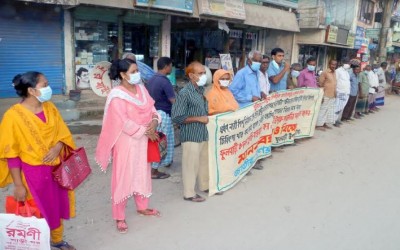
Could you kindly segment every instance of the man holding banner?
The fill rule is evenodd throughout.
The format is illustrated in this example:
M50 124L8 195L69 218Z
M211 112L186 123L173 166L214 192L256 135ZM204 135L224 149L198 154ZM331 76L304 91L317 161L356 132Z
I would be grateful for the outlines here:
M208 105L204 93L204 86L207 80L206 72L204 67L201 63L194 61L186 68L186 75L190 80L179 93L176 100L172 108L172 120L180 125L180 136L182 144L182 178L184 190L184 200L195 202L202 202L206 200L195 192L196 180L198 180L198 186L201 191L208 191L209 174L208 169L208 133L206 125L208 122Z
M232 83L229 88L234 96L236 100L241 108L249 105L257 101L261 100L261 96L266 96L262 92L259 81L259 77L262 59L262 54L258 51L250 51L248 55L247 66L238 71L234 78ZM258 170L262 170L263 166L258 162L253 168Z
M253 102L257 101L261 99L261 90L258 79L259 70L261 66L262 56L259 51L250 51L248 55L247 64L245 67L238 71L233 80L229 88L234 96L240 107L248 106Z

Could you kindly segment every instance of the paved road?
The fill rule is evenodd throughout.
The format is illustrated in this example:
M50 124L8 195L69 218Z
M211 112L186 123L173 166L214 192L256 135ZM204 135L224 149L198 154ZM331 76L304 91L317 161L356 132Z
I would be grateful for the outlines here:
M80 250L108 249L165 250L269 249L276 250L400 250L400 175L399 152L400 96L390 96L385 107L380 112L328 132L317 132L314 138L295 146L287 147L284 153L276 153L264 163L265 169L261 171L253 170L253 175L246 178L233 189L220 196L209 197L205 203L196 204L182 200L180 177L180 147L177 153L174 167L170 171L173 175L171 179L154 181L154 195L151 199L151 205L161 210L164 216L160 218L150 218L138 216L135 212L133 201L129 203L127 222L130 227L127 235L121 235L116 232L114 223L111 218L109 182L111 173L104 174L95 168L90 180L77 190L77 217L66 224L67 239ZM76 142L88 148L89 153L93 153L97 138L93 135L79 135Z

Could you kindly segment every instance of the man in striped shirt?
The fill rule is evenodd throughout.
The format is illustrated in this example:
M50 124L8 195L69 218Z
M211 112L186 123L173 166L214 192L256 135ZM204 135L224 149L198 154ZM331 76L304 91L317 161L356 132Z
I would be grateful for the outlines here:
M208 168L208 133L206 125L208 122L208 105L204 93L204 86L207 80L206 72L204 67L201 63L194 61L186 68L186 76L190 79L184 88L180 91L172 108L172 120L180 125L180 137L182 144L182 178L184 189L184 200L196 202L201 202L206 200L195 192L196 179L198 182L199 190L208 191L208 183L209 179Z

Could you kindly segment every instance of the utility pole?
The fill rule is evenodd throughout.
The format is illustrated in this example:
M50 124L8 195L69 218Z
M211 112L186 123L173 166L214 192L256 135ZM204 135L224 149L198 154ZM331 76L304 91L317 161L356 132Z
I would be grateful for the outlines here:
M395 0L384 0L384 6L382 20L382 26L379 41L379 62L383 62L386 61L387 55L387 50L386 46L387 42L388 30L390 29L391 19L393 9L392 8L394 1Z

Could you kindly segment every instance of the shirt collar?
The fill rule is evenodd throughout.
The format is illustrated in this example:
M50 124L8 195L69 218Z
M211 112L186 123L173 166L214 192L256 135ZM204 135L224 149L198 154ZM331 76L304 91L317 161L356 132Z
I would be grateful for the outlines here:
M198 92L199 94L203 95L204 91L204 87L198 87L197 89L191 81L188 81L189 87L188 85L189 90Z

